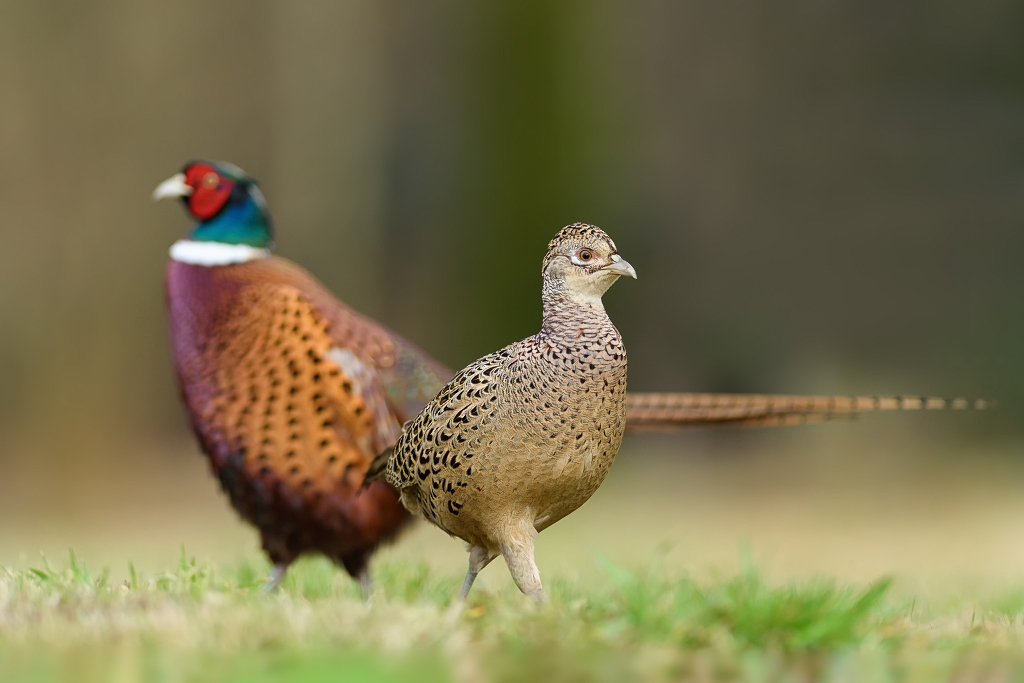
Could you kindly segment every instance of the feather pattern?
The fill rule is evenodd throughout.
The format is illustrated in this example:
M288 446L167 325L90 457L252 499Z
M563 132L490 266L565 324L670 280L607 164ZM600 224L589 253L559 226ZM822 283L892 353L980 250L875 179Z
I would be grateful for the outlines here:
M956 398L950 399L916 396L814 396L690 393L631 393L626 396L627 431L635 431L690 426L725 424L761 427L801 424L854 416L866 412L905 410L985 410L995 406L991 400Z
M187 239L175 244L165 278L174 368L194 429L217 477L237 510L260 530L264 547L280 571L303 552L320 551L364 579L367 559L377 545L393 537L408 519L395 490L381 480L365 485L367 469L381 477L402 424L412 419L455 374L398 335L343 304L305 270L285 260L268 256L272 241L271 220L255 180L236 167L222 162L196 161L158 187L153 198L182 197L198 224ZM706 424L774 425L813 422L869 410L987 407L992 404L955 399L810 397L701 394L625 394L624 373L607 403L591 409L611 422L589 425L586 438L611 440L617 450L623 412L627 429L638 430ZM459 396L481 398L492 384L490 376L461 374L447 388L449 403L433 404L439 424L449 417L463 424L481 417L455 405ZM614 255L607 267L635 278L633 268ZM455 470L439 451L430 456L429 474L440 465ZM581 252L567 256L575 266L585 266L589 257ZM544 358L545 351L530 346L531 342L518 351ZM518 373L499 363L487 373ZM460 485L439 476L436 488ZM558 516L552 512L536 522L543 527ZM410 483L411 468L398 483ZM587 235L588 226L569 226ZM486 565L486 556L471 555ZM611 464L603 451L599 460Z
M359 491L372 456L396 442L402 421L412 415L420 396L433 391L447 379L444 369L403 339L343 305L303 269L274 257L221 267L207 267L172 261L167 271L167 295L173 353L180 387L196 432L216 474L235 508L261 531L264 548L276 564L287 564L306 551L320 551L358 575L377 544L394 536L408 518L393 489L382 482ZM384 376L391 380L391 391L384 386ZM403 380L394 381L397 368Z
M515 582L523 592L543 601L544 593L533 555L533 536L579 508L599 488L615 458L624 434L627 357L621 337L605 311L600 297L622 273L636 274L618 254L609 236L594 226L574 223L560 231L549 245L543 268L543 322L540 332L477 360L458 373L406 427L385 462L378 458L369 476L382 477L399 490L403 504L446 532L467 542L472 550L464 597L481 566L499 554L503 555Z

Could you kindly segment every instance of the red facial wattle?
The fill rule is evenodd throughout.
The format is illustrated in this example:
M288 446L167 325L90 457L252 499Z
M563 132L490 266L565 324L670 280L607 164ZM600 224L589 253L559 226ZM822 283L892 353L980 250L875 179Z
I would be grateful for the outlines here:
M214 217L224 206L230 197L234 186L234 181L224 177L213 166L206 164L194 164L185 170L185 182L194 189L187 201L191 213L199 220L208 220Z

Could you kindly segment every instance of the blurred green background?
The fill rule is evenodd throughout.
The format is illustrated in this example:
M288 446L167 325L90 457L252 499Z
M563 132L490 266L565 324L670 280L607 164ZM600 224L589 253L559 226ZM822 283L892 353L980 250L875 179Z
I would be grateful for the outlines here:
M1024 366L1020 222L1024 206L1024 7L1013 1L574 2L329 2L324 0L0 2L0 564L73 545L102 563L140 554L173 558L180 543L210 554L255 553L255 539L236 520L198 456L173 384L163 310L162 277L168 246L191 226L181 207L150 203L152 188L195 156L233 161L260 179L276 221L278 253L305 265L347 302L390 325L454 368L538 328L539 266L547 240L565 223L584 220L606 228L641 277L613 288L605 300L630 350L631 389L819 393L915 393L996 397L1002 404L993 415L878 416L857 423L765 432L704 430L628 441L607 488L556 535L582 554L598 549L643 561L659 542L690 547L682 562L727 562L745 542L779 566L843 572L1024 571L1024 463L1020 457ZM403 552L439 552L461 567L463 550L437 533L420 529ZM624 540L615 527L651 529Z

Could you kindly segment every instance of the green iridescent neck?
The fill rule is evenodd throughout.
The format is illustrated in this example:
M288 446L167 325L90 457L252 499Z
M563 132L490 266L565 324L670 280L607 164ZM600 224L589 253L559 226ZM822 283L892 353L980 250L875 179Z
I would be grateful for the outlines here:
M189 240L218 242L230 244L243 244L265 249L271 246L272 230L269 218L264 208L250 195L243 202L228 205L213 218L198 224L189 236Z

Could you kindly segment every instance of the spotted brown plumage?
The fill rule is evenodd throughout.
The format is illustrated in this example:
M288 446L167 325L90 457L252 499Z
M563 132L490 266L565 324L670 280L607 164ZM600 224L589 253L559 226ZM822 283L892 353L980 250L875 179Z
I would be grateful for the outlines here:
M500 553L504 558L521 591L543 601L544 593L533 555L534 535L580 507L599 487L614 460L625 431L626 353L620 336L601 303L601 296L621 274L636 277L632 267L617 254L614 243L601 229L577 223L562 229L549 245L543 264L543 321L539 333L482 358L456 375L405 429L394 449L374 463L370 478L383 477L400 491L403 504L450 534L470 543L470 566L462 594L464 599L478 571Z
M305 552L322 552L365 583L367 560L377 546L393 537L409 519L393 488L381 481L361 491L364 474L374 455L397 440L401 422L411 418L451 373L393 332L349 309L301 267L268 254L270 224L262 198L251 179L230 165L197 162L159 187L157 193L186 197L190 213L197 206L206 215L189 239L175 244L165 277L173 361L181 390L194 429L219 481L239 514L259 529L264 549L275 564L274 586L292 561Z

